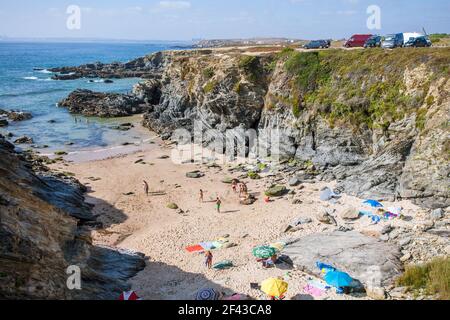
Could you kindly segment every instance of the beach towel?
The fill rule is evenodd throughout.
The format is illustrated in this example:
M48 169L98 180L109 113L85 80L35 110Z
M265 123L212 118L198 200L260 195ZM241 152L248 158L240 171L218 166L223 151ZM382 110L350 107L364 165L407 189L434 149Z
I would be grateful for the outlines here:
M303 289L305 293L309 294L314 297L318 297L322 296L325 292L325 291L313 286L308 284Z
M201 242L199 245L206 251L208 251L214 249L215 249L215 247L213 243L214 242Z
M325 291L331 288L332 287L328 285L324 282L320 280L310 280L309 282L308 280L308 285L315 287L321 290Z
M204 251L203 247L199 245L194 245L192 246L186 247L186 250L191 253L196 252L200 252Z

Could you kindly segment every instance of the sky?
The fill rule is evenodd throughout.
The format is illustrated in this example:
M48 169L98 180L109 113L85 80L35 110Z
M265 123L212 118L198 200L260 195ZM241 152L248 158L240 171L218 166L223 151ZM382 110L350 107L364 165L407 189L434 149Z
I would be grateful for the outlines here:
M208 0L77 0L13 0L0 0L0 36L15 38L83 38L145 40L180 40L267 37L281 37L299 39L308 39L331 38L336 39L347 38L356 33L386 34L400 32L421 31L423 26L428 33L450 33L450 0L444 0ZM380 7L380 29L368 29L367 22L369 16L367 9L371 4ZM73 23L69 29L66 21L73 16L66 11L71 4L80 8L79 25Z

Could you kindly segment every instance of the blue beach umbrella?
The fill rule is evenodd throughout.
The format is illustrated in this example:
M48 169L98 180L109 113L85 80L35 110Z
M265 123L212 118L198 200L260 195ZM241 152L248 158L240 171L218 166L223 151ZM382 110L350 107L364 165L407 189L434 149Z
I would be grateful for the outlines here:
M219 300L220 295L215 290L211 288L206 288L208 289L203 289L197 292L196 296L196 300L201 301L215 300Z
M324 277L324 279L327 283L328 284L337 288L344 287L348 287L353 281L353 280L350 275L346 273L338 271L329 271Z
M368 205L374 208L381 208L384 206L381 203L375 200L367 200L363 202L363 204Z

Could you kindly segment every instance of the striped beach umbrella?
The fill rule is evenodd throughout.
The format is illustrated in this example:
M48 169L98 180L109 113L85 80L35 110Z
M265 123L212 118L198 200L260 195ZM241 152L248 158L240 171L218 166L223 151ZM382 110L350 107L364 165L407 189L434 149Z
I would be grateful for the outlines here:
M215 291L214 289L210 288L205 288L207 289L202 289L197 292L196 296L196 300L202 301L215 300L219 300L220 294Z
M252 250L252 254L257 258L263 259L267 259L275 255L276 253L276 249L272 247L268 246L259 246L261 247L256 247Z

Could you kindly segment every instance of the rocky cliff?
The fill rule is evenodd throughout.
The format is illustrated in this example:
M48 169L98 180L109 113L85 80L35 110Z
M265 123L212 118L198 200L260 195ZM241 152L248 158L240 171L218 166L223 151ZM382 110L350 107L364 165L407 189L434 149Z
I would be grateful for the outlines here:
M161 52L115 67L102 65L101 70L113 70L122 76L132 71L145 73L146 80L134 87L134 95L151 107L144 117L144 125L169 139L175 128L193 129L194 120L202 124L203 129L214 129L222 133L232 128L255 129L262 134L268 129L278 129L282 131L281 148L282 157L294 158L319 179L339 181L339 190L358 196L383 199L408 198L423 206L433 208L450 206L449 122L450 118L449 76L450 48L422 49L409 48L387 51L379 49L367 50L331 50L316 52L297 52L288 48L278 53L247 55L239 51L209 50ZM71 71L76 73L102 76L101 72L87 73L85 66Z
M90 207L85 203L83 194L86 190L77 180L53 173L42 164L42 160L37 159L30 155L16 153L13 146L0 135L0 299L117 299L120 292L128 288L126 280L134 275L145 266L144 258L139 254L124 252L111 248L93 246L90 235L91 228L97 225ZM68 278L67 267L77 265L81 270L81 290L69 290L66 284Z

